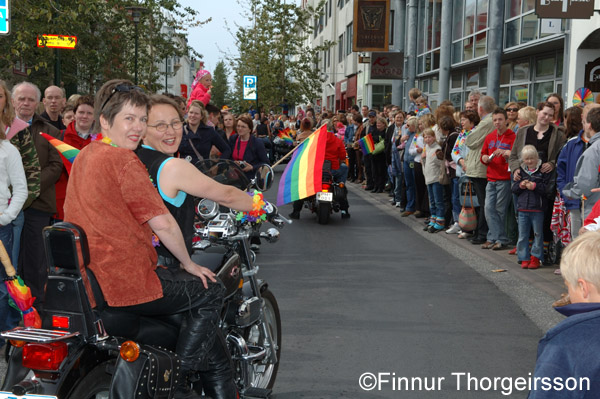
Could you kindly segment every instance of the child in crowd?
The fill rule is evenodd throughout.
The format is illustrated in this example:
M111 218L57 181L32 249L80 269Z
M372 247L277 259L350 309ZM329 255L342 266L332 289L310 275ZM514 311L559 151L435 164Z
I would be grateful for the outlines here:
M445 226L445 213L444 190L439 181L443 163L443 156L440 145L436 142L436 135L432 128L426 128L422 133L425 146L421 160L423 167L423 172L428 193L430 212L430 221L424 230L433 233L443 230Z
M571 299L571 304L555 308L562 314L569 316L547 332L538 344L538 354L533 378L539 382L531 388L528 399L571 398L600 398L600 363L597 354L600 350L600 232L589 232L580 236L567 246L562 256L560 269ZM577 380L576 390L566 389L566 385L558 385L556 381L564 383L568 379ZM550 381L549 385L544 385L542 381Z
M541 163L536 148L532 145L525 145L522 150L520 156L521 161L520 172L521 180L513 182L512 190L518 197L517 205L518 215L518 228L519 234L517 246L517 255L522 268L537 269L543 259L543 221L547 198L546 189L549 183L550 174L540 172ZM534 232L533 244L530 251L529 244L529 239L531 228Z
M212 81L212 77L209 71L204 69L199 69L197 73L193 83L190 97L188 101L188 108L192 101L199 100L205 106L210 102L211 96Z

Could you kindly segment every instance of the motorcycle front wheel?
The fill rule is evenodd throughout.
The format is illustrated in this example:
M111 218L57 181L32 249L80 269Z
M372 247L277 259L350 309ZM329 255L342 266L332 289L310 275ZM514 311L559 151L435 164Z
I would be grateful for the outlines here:
M275 351L277 361L273 362L268 354L263 360L251 363L248 370L252 387L268 389L272 389L276 378L280 359L281 343L281 322L279 310L277 302L271 291L267 289L261 294L264 301L264 317L263 321L270 333L275 347L269 347L266 342L266 338L261 325L255 325L245 330L245 338L248 345L264 347L271 351Z
M80 381L73 391L69 396L69 399L108 399L112 376L112 375L107 372L107 363L103 363L96 367Z

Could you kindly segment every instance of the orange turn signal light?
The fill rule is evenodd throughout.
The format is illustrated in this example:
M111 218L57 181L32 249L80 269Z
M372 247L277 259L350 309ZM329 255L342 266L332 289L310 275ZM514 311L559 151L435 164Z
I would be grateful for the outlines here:
M128 362L132 362L136 361L139 357L140 352L140 348L138 344L132 341L126 341L121 344L120 350L120 354L121 358Z
M9 340L12 346L16 347L21 348L25 345L26 342L25 341L15 340Z

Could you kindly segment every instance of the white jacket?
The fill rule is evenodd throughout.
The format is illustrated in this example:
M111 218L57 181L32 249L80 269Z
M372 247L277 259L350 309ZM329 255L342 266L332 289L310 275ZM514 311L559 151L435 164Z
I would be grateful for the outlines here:
M17 216L21 210L24 204L28 194L27 183L20 153L8 140L0 140L0 226L5 226L11 223ZM12 185L12 194L9 188Z

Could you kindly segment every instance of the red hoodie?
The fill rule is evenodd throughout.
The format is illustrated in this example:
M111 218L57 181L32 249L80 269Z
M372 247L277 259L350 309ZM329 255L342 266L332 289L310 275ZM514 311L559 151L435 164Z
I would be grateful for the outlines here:
M487 135L484 141L481 153L480 161L483 163L482 158L484 154L490 156L496 149L511 150L516 136L514 132L510 129L507 129L502 135L498 135L497 129ZM499 181L510 180L510 173L508 170L508 162L504 156L495 156L487 165L487 177L488 181Z
M325 153L325 160L331 160L331 169L335 170L339 169L340 165L340 160L345 160L347 155L343 141L341 139L337 138L335 134L328 132L327 137Z
M66 191L68 180L68 175L66 169L63 167L62 173L59 179L55 184L57 213L54 215L56 219L64 220L64 213L63 208L66 195ZM86 146L91 142L91 138L89 135L87 139L80 138L75 129L75 121L72 121L67 127L64 133L64 137L62 141L80 150Z

